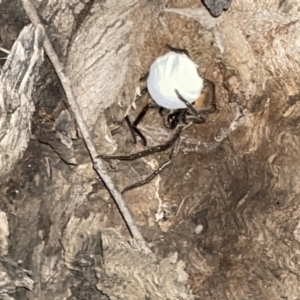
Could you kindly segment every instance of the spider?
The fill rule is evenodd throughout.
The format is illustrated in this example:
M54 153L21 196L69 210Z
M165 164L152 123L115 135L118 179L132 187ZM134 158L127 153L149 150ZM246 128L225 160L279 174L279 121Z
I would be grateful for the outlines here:
M151 65L149 73L140 80L147 80L147 87L136 97L136 101L148 92L155 103L147 103L136 118L132 124L127 114L125 118L133 138L134 143L138 143L136 137L139 136L144 146L148 145L145 137L138 128L138 124L142 121L148 110L152 108L158 108L160 113L164 119L164 126L169 129L174 129L178 127L172 138L163 145L155 146L143 151L133 154L124 156L120 155L100 155L100 157L107 160L114 159L131 161L148 155L166 150L175 144L168 161L163 164L148 177L141 181L125 187L121 192L122 193L148 183L158 174L169 165L178 149L178 142L183 126L177 126L181 123L186 124L191 123L201 123L205 122L204 114L209 114L215 112L216 108L215 99L215 86L213 82L200 76L198 72L198 67L190 58L188 51L184 49L178 49L167 45L168 53L156 59L154 63ZM203 97L202 93L203 88L209 90L209 97ZM208 104L206 98L210 98Z

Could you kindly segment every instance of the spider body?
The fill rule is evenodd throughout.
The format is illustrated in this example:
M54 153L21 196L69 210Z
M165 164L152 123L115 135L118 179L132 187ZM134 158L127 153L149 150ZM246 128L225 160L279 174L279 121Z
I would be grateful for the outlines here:
M136 137L138 135L146 147L147 140L137 127L147 112L151 108L159 108L161 113L164 117L164 126L173 130L181 121L186 124L190 122L197 123L202 123L206 121L203 115L212 113L216 110L215 99L215 87L214 83L201 77L198 72L198 67L190 58L187 50L174 48L169 46L165 46L170 52L156 59L150 68L149 74L145 77L147 80L147 87L136 99L140 98L148 92L155 103L148 103L141 111L132 123L128 116L125 117L135 143L137 142ZM101 155L100 157L107 159L132 160L139 158L158 152L166 150L175 144L174 148L169 157L169 160L162 165L148 177L140 182L136 183L124 188L122 193L145 184L149 182L167 166L170 164L178 149L178 142L182 127L179 127L173 137L163 145L155 146L141 152L126 156L110 155ZM207 98L201 94L203 89L208 92L210 98L208 103ZM163 112L168 109L168 113Z

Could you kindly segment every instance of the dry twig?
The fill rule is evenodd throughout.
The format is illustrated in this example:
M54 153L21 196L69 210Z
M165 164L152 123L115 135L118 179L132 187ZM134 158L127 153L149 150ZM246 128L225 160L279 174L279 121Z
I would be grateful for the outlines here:
M0 47L0 51L5 52L3 53L9 54L10 52L10 51L4 48Z
M63 67L59 61L58 57L46 33L45 35L44 48L60 80L63 87L70 106L75 116L79 128L81 132L91 157L94 165L94 168L99 176L102 180L111 194L119 209L133 237L139 240L144 241L144 240L136 225L126 204L120 192L118 191L107 172L106 168L98 154L93 141L91 137L84 119L83 118L78 104L73 94L70 82L68 78L63 71ZM35 8L30 0L21 0L23 6L31 22L36 26L38 25L43 26Z

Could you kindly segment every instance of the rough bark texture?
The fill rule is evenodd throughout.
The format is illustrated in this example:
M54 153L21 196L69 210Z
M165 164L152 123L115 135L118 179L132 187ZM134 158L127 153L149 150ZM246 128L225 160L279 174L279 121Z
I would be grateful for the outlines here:
M96 234L100 232L96 222L99 216L94 216L90 215L83 224L81 218L73 217L70 219L62 238L62 245L64 249L64 257L66 265L70 270L80 271L91 285L96 284L97 289L109 299L126 299L130 300L149 299L194 299L186 285L188 276L184 269L185 265L182 261L178 262L177 253L171 256L161 260L156 258L154 254L145 249L134 240L129 241L124 239L119 233L112 229L105 229L101 230L101 237ZM76 295L80 300L80 297L85 298L84 295ZM82 239L83 235L87 239Z
M299 176L300 172L298 123L300 115L299 96L299 7L293 1L233 1L229 9L215 19L198 0L140 1L42 1L36 2L49 34L74 85L75 94L101 152L108 154L116 151L123 154L144 149L140 144L133 145L129 131L123 121L124 113L134 98L139 79L147 73L154 58L165 53L164 44L187 49L203 75L216 83L218 112L208 117L205 124L194 124L182 133L180 150L171 166L149 184L124 194L135 219L154 254L147 253L129 238L127 230L106 189L96 177L81 139L72 131L72 147L68 148L69 142L61 139L60 124L68 109L49 66L40 72L43 80L37 91L37 112L33 119L37 139L30 142L24 158L0 186L0 211L1 273L0 298L37 299L193 299L188 290L186 272L196 299L279 299L297 299L300 293L299 278ZM146 177L166 158L167 154L162 153L130 163L110 162L111 175L120 188ZM174 132L164 129L158 113L152 110L140 126L150 146L167 140ZM0 35L4 48L11 44L11 35L2 30ZM130 116L135 115L149 99L145 98L136 103L138 111L130 110ZM67 115L68 124L73 122L71 115ZM14 278L20 273L21 283ZM50 137L56 137L56 142L49 141ZM26 293L23 287L33 290Z
M72 40L68 57L66 73L69 77L73 85L74 92L77 97L83 116L86 120L89 127L92 128L102 112L113 104L118 92L122 86L128 69L130 48L129 39L133 24L127 17L137 5L138 1L129 0L125 1L116 6L116 3L108 2L104 9L102 3L96 3L90 11L91 17L87 19L78 30Z
M43 60L43 32L40 28L36 29L32 26L28 26L21 32L19 37L7 59L1 71L0 78L0 171L1 169L0 177L3 177L12 171L16 163L22 159L24 152L27 148L31 133L31 120L34 110L33 92L35 83L39 72L39 68Z

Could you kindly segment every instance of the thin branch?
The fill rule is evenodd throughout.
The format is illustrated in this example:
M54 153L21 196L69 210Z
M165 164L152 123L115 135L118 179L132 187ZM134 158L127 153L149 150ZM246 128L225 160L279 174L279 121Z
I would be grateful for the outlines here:
M10 51L4 48L0 47L0 51L1 51L8 54L10 53Z
M180 196L181 200L181 202L179 206L175 215L177 217L178 216L180 211L183 206L183 204L184 204L186 199L188 198L186 197L183 198L181 194L179 193L177 194Z
M64 69L60 62L56 53L46 33L45 35L44 48L60 80L63 87L70 106L75 116L77 123L93 162L95 170L104 183L111 194L121 213L133 237L139 240L145 241L144 240L136 225L126 204L120 192L118 191L107 172L106 168L102 160L100 159L95 146L82 115L78 104L73 94L70 81L63 71ZM45 31L44 27L42 24L35 8L30 0L21 0L23 6L26 12L28 17L35 27L42 26Z

